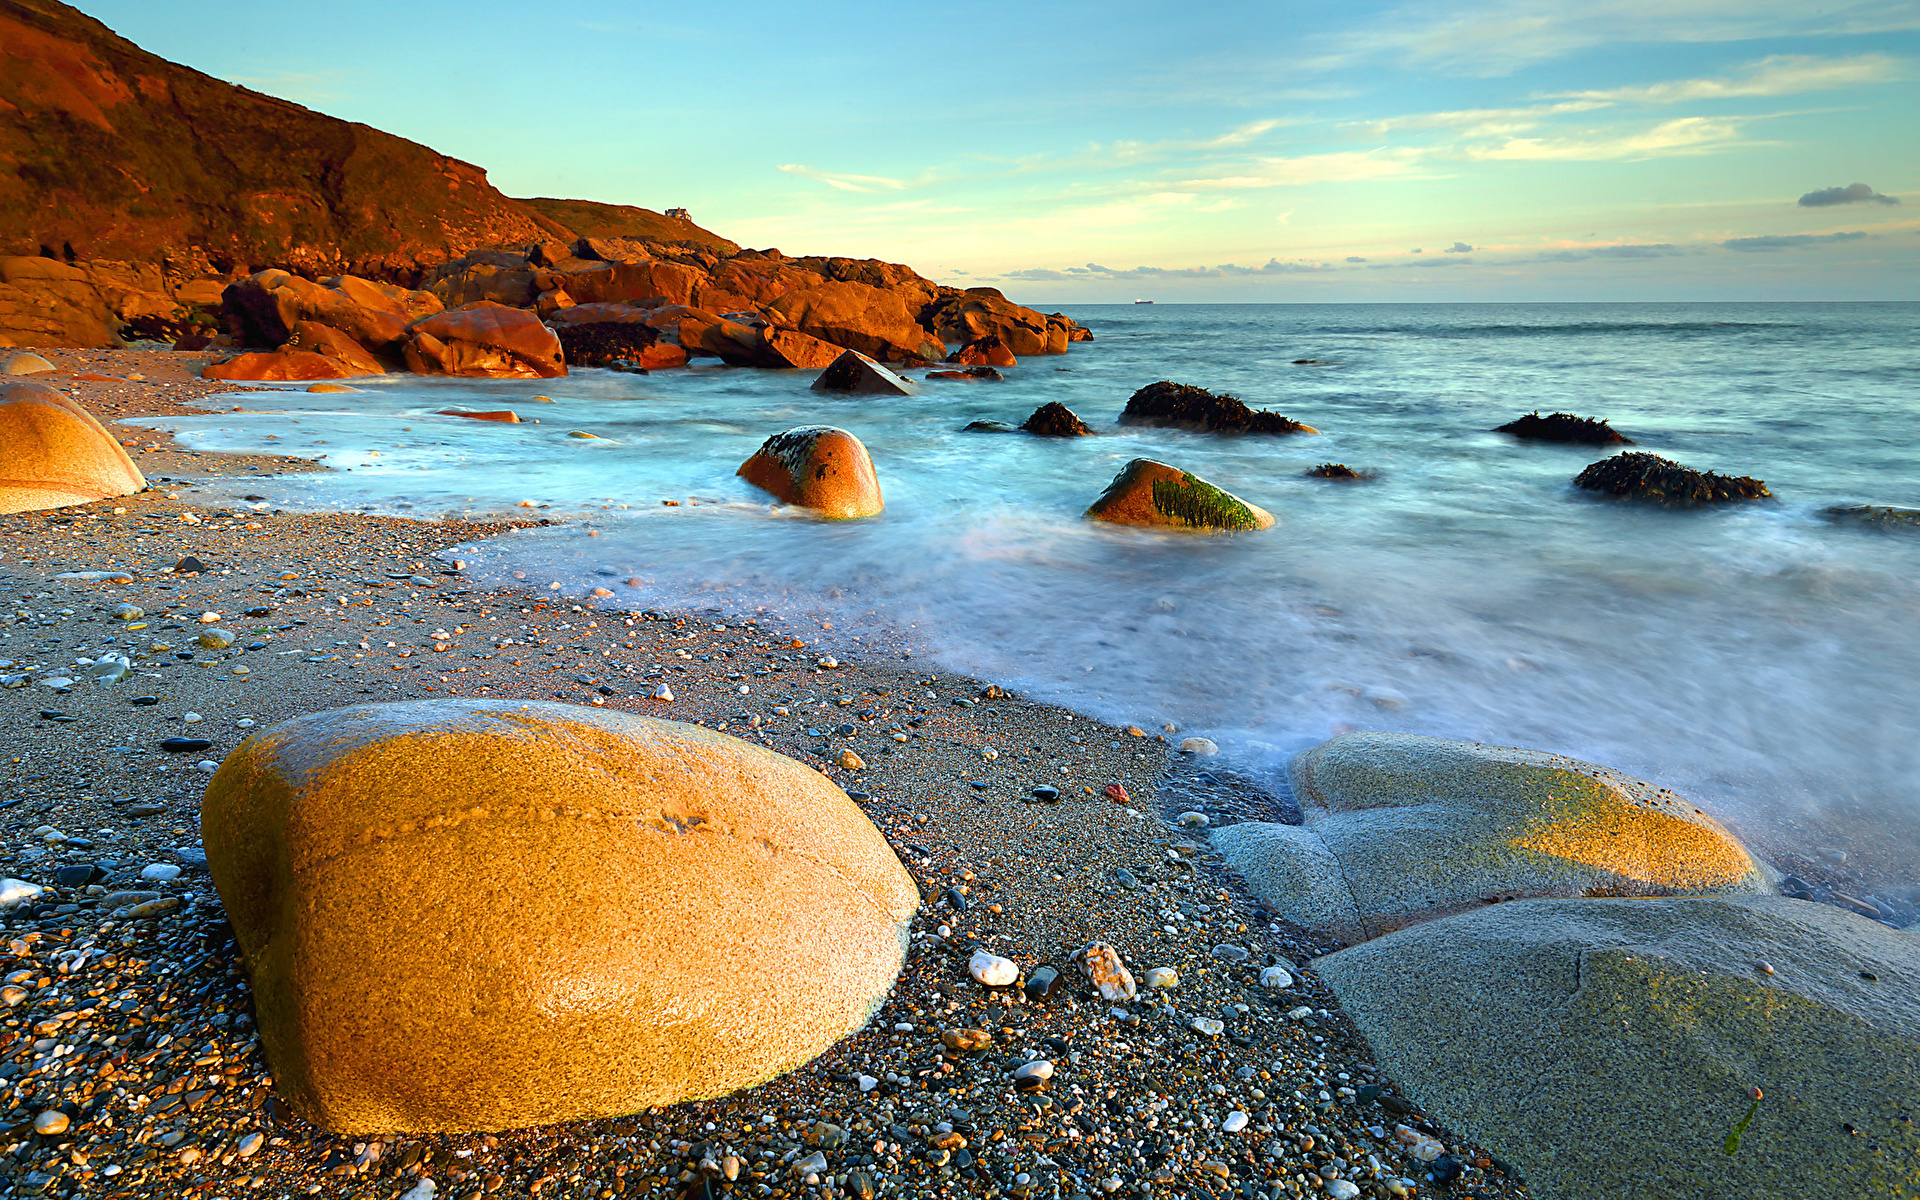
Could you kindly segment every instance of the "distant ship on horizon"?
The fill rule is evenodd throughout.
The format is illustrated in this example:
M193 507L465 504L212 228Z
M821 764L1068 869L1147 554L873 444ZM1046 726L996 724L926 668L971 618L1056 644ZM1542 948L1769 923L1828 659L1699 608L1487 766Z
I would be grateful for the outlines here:
M1150 305L1154 304L1154 301L1150 299L1137 299L1132 302L1137 305Z

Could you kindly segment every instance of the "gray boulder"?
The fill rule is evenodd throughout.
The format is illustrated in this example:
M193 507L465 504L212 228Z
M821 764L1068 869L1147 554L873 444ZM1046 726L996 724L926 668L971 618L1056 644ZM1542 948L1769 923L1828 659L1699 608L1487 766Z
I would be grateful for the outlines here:
M1294 758L1290 779L1304 815L1303 827L1254 823L1227 826L1214 834L1214 846L1244 875L1253 891L1293 922L1350 941L1361 941L1418 921L1516 898L1773 892L1774 873L1702 809L1673 793L1608 768L1549 753L1407 734L1371 732L1341 735Z
M846 350L822 371L811 384L811 390L848 392L860 394L911 395L916 393L909 381L867 356L856 351Z
M1315 966L1401 1089L1438 1121L1514 1163L1538 1200L1605 1200L1646 1196L1802 1200L1816 1196L1920 1196L1920 939L1836 908L1778 896L1519 901L1406 929L1317 960ZM1750 1107L1749 1087L1763 1095L1731 1155L1728 1139Z

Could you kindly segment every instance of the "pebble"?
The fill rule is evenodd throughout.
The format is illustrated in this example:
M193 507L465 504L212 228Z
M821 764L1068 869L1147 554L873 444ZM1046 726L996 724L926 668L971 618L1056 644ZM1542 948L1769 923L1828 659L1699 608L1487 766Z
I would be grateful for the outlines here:
M853 771L864 769L866 765L863 759L849 748L843 748L839 753L836 760L839 766L846 770Z
M194 724L199 723L204 719L200 713L188 711L183 714L181 719L185 724Z
M0 879L0 911L11 910L26 902L38 899L44 892L44 888L37 884L13 878Z
M1340 1179L1324 1180L1326 1189L1333 1200L1353 1200L1361 1194L1358 1186L1348 1180Z
M398 1200L433 1200L437 1193L437 1187L433 1179L422 1179L411 1188L400 1196Z
M1222 1131L1229 1134L1239 1133L1247 1128L1250 1118L1245 1111L1237 1110L1228 1114L1221 1124Z
M1054 1073L1054 1064L1049 1060L1042 1059L1030 1061L1014 1070L1013 1077L1016 1083L1050 1080Z
M1145 972L1143 979L1146 986L1153 989L1164 990L1177 988L1179 980L1177 971L1173 967L1161 966L1152 968Z
M1217 744L1209 739L1198 737L1190 737L1182 741L1178 747L1181 752L1203 757L1216 756L1219 751Z
M650 698L661 701L671 701L675 698L670 688L664 681L654 687L650 694Z
M1191 1019L1190 1026L1196 1031L1211 1037L1216 1037L1223 1033L1225 1028L1224 1022L1220 1019L1201 1016L1197 1016Z
M948 1048L970 1053L988 1048L992 1045L992 1035L985 1030L972 1028L957 1028L944 1031L941 1035L941 1042Z
M1025 994L1031 999L1042 1000L1051 998L1059 989L1061 976L1057 969L1050 966L1040 966L1029 974L1024 987Z
M1259 978L1260 984L1264 987L1272 989L1282 989L1291 988L1295 982L1291 973L1284 967L1277 965L1272 965L1263 969Z
M1210 818L1205 813L1197 811L1188 811L1180 814L1176 822L1182 827L1205 827L1211 824Z
M121 603L114 608L113 613L114 619L126 622L136 621L145 616L144 610L134 605L127 603Z
M199 645L211 649L224 649L230 646L236 640L236 635L232 630L225 628L208 628L201 633L197 639Z
M182 868L177 865L165 863L151 863L144 867L140 873L140 879L158 882L167 882L178 878L182 873Z
M817 664L820 668L827 669L835 669L840 665L838 659L832 656L823 656L817 660Z
M871 1091L878 1086L879 1080L873 1076L862 1074L857 1077L857 1084L860 1091L864 1093Z
M264 1134L258 1131L252 1131L242 1137L236 1145L235 1154L241 1158L249 1158L259 1151L265 1142Z
M1013 984L1018 978L1018 967L1012 961L981 948L975 950L969 960L968 969L972 978L985 986L1005 986Z
M199 618L199 622L205 624L213 624L218 622L223 619L220 613L208 611L210 612L203 612Z
M70 1126L70 1119L66 1113L52 1109L38 1113L33 1122L33 1128L36 1133L45 1136L53 1136L66 1132Z
M211 748L211 742L206 739L174 737L165 739L159 744L162 750L169 753L186 753L203 751Z
M1135 981L1116 948L1107 942L1097 941L1091 943L1077 954L1081 968L1103 999L1110 1003L1131 1002L1137 998L1138 993Z
M1409 1126L1403 1124L1395 1127L1394 1133L1397 1140L1407 1148L1407 1153L1416 1160L1423 1163L1433 1163L1444 1151L1443 1143Z
M1212 952L1213 957L1230 962L1244 962L1250 957L1250 953L1245 947L1231 944L1224 944L1213 947Z

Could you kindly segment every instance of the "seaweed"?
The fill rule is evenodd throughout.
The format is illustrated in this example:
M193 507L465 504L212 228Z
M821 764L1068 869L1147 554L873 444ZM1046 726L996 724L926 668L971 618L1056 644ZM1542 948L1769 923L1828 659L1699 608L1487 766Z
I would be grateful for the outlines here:
M1542 418L1537 410L1493 430L1523 439L1598 445L1631 445L1636 443L1614 430L1605 419L1582 418L1570 413L1556 412Z
M1151 486L1152 504L1162 515L1179 520L1191 526L1235 530L1254 529L1258 524L1251 509L1242 501L1190 474L1183 474L1179 480L1157 480Z

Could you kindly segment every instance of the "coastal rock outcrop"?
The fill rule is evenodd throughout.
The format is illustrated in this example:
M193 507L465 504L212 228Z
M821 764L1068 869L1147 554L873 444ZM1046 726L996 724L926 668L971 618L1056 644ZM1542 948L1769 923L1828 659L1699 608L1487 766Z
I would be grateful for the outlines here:
M1049 437L1070 437L1091 436L1093 431L1065 405L1059 402L1049 402L1036 409L1019 428L1022 432Z
M1295 756L1289 777L1306 822L1301 826L1249 822L1220 829L1213 844L1247 879L1251 889L1291 920L1347 941L1360 941L1407 925L1500 900L1531 897L1618 896L1771 892L1774 874L1713 818L1682 797L1617 771L1550 753L1399 733L1347 733Z
M736 472L747 482L778 497L782 502L814 510L824 516L845 519L876 515L885 508L874 465L864 445L849 431L828 426L805 426L771 436Z
M914 390L907 380L858 351L848 350L840 354L810 385L812 390L850 392L863 394L912 395Z
M811 287L785 293L764 309L770 322L883 361L938 360L946 355L945 347L917 323L908 292L884 289L858 282L828 280Z
M529 311L484 303L427 317L409 326L403 351L408 368L418 374L515 378L550 378L567 374L559 338Z
M608 1116L729 1093L793 1070L862 1026L884 998L901 966L918 891L877 830L837 786L794 760L701 727L570 705L447 699L358 706L297 717L247 739L210 781L201 813L207 859L252 981L253 1001L277 1093L308 1120L339 1134L501 1129Z
M1603 419L1582 418L1570 413L1556 412L1544 417L1536 411L1498 427L1494 431L1508 434L1520 439L1596 445L1630 445L1634 443L1616 431Z
M394 295L369 280L343 276L324 284L270 268L228 285L221 298L232 336L246 347L279 347L285 345L302 322L329 327L346 335L371 354L398 355L410 321L425 312L439 312L439 300L429 294Z
M1063 316L1048 317L1008 301L998 289L985 286L961 290L942 288L923 314L923 323L943 342L966 345L988 337L995 337L1012 356L1064 354L1071 337L1072 322Z
M1665 458L1644 452L1627 452L1590 464L1572 482L1580 488L1621 498L1675 507L1691 507L1715 503L1770 498L1771 494L1763 481L1746 476L1732 477L1692 469Z
M202 377L208 379L238 381L287 381L340 379L382 373L377 363L372 370L356 370L342 360L309 350L284 349L277 351L250 351L207 365L202 371Z
M1154 460L1141 458L1129 461L1085 514L1088 518L1113 523L1214 533L1252 531L1271 527L1275 521L1270 513L1195 476Z
M1391 934L1314 961L1315 971L1333 990L1390 1077L1437 1122L1511 1160L1540 1200L1610 1200L1630 1196L1744 1197L1759 1200L1920 1193L1920 1137L1911 1112L1920 1077L1920 939L1828 905L1770 896L1623 900L1533 900L1499 905Z
M132 494L145 488L147 482L116 439L81 405L53 388L36 381L0 382L0 513L36 511Z
M1216 394L1195 386L1160 381L1139 389L1130 398L1118 422L1123 425L1182 428L1197 431L1272 434L1318 433L1314 428L1276 413L1251 410L1244 402L1228 394Z
M1017 359L997 335L988 335L967 343L947 356L946 362L962 366L986 366L1011 368L1017 366Z
M119 323L85 270L42 256L0 256L0 345L55 347L117 347L123 344L118 334Z

